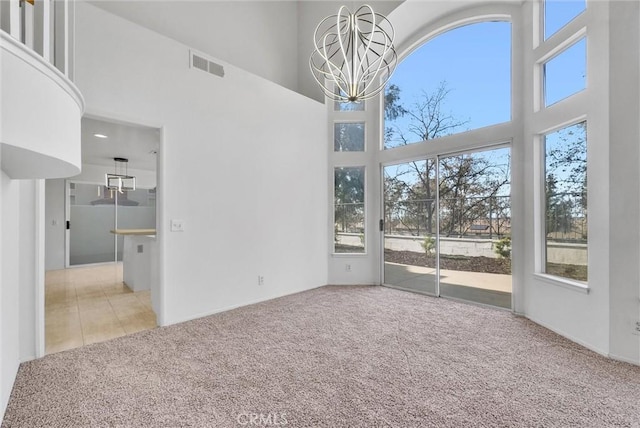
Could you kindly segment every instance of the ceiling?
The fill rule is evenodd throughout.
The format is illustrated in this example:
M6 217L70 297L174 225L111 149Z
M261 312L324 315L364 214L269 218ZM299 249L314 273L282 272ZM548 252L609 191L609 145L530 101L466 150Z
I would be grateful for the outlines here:
M156 160L160 139L160 130L139 125L127 124L85 117L81 121L82 141L82 160L83 164L114 166L114 157L121 157L129 159L128 168L133 169L140 169L150 171L156 171ZM94 134L102 134L108 138L99 138Z

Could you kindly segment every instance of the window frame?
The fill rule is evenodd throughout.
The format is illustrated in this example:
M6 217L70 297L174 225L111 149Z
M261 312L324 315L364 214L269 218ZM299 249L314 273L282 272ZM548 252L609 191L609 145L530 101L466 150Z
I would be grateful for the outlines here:
M367 181L368 169L366 165L333 165L332 168L333 172L332 177L332 189L331 193L332 197L332 213L331 217L333 228L332 252L331 252L332 256L344 257L361 256L367 255L367 248L368 244L367 233L367 221L368 217L367 202ZM363 207L363 215L362 219L363 225L363 251L359 252L337 252L335 245L336 244L335 237L336 211L336 196L335 192L336 186L336 169L345 169L347 168L356 169L362 169L363 199L361 202Z
M559 45L548 55L544 57L538 62L540 69L540 76L541 80L540 84L541 90L540 97L541 95L540 105L542 108L547 109L560 103L586 90L588 86L588 76L587 67L588 57L587 59L588 51L586 29L583 28ZM584 88L569 94L547 105L547 74L546 65L553 60L557 58L570 49L584 40L585 45L585 56L584 63L585 67Z
M547 36L546 34L547 20L547 0L541 0L540 11L540 38L541 42L545 42L551 39L567 27L573 22L587 11L589 1L585 0L585 6L583 10L562 25L556 30L552 33Z
M354 119L352 120L341 120L343 119L333 121L332 134L333 147L332 150L335 153L365 153L368 147L367 140L367 124L366 120L362 119ZM361 124L362 126L363 146L362 150L336 150L336 129L338 125L348 125L351 124ZM349 113L347 112L340 111L340 113Z
M536 252L534 276L548 284L557 285L561 287L571 289L585 293L589 293L590 289L587 275L587 281L582 281L551 274L547 273L547 255L546 196L546 136L553 133L581 123L585 123L585 136L587 159L589 159L589 122L585 114L539 133L535 138L535 142L537 147L537 156L535 156L535 169L538 176L536 181L538 186L535 192L537 195L537 206L535 219L536 237ZM590 251L590 242L587 237L587 272L589 268L588 255ZM587 217L587 231L589 231L590 220ZM589 169L587 164L587 182L588 184ZM589 192L589 188L587 183L587 195Z

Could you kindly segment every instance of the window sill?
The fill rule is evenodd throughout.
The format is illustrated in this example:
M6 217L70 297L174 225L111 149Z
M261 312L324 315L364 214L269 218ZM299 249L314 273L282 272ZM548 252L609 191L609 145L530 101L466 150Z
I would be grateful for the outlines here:
M366 257L367 255L366 251L365 253L331 253L331 256L334 257L340 258L343 257Z
M544 283L557 286L589 295L590 289L587 284L551 275L540 273L535 273L533 276Z

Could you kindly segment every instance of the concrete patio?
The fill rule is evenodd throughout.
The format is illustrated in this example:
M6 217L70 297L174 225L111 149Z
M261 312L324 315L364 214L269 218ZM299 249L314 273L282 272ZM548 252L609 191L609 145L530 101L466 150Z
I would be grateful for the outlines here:
M449 297L463 300L467 300L489 305L510 308L511 304L511 275L448 270L440 269L440 296ZM384 262L384 284L402 289L430 294L436 294L436 269L427 267L400 264L396 263Z

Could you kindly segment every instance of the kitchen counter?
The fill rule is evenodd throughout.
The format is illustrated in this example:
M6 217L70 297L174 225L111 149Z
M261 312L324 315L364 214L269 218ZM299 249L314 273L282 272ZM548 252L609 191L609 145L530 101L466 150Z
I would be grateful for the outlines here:
M150 289L155 287L157 280L155 273L156 259L156 241L155 237L156 233L156 229L113 229L110 233L123 236L124 240L123 247L123 281L132 291L136 292ZM154 294L152 289L152 299Z
M109 231L113 234L122 235L156 235L156 229L114 229Z

